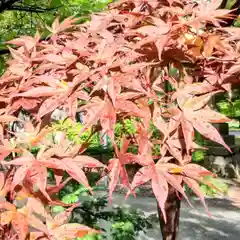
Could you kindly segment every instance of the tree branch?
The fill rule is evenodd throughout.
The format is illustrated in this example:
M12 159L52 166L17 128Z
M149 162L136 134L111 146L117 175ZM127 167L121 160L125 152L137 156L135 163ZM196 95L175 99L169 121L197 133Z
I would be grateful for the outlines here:
M13 6L11 6L7 9L5 10L11 10L22 11L34 13L42 13L52 11L57 9L62 6L57 7L53 8L44 8L29 6L11 5Z
M20 1L21 0L0 0L0 13L4 12L2 11L8 11L6 10L13 11L11 10L22 11L36 13L42 13L55 10L62 6L60 6L53 8L44 8L32 6L26 5L13 5L16 3Z
M224 22L222 22L219 24L223 27L230 27L238 17L240 13L240 0L236 0L236 2L232 5L233 6L229 9L232 10L230 14L233 16L230 18L224 19Z
M227 0L223 0L220 6L219 5L219 9L223 9L226 8L227 2Z
M0 55L9 54L10 53L9 49L0 49Z
M6 10L15 3L21 1L19 0L0 0L0 13L1 13Z

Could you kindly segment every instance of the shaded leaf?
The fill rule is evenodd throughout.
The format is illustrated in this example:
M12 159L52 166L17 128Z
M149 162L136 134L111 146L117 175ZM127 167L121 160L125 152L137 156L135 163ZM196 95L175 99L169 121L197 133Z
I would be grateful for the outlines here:
M199 197L205 208L208 214L210 215L209 211L208 210L207 206L205 202L203 192L202 194L200 187L198 182L197 184L197 181L190 178L184 177L183 180L188 186L191 190L192 189L195 194Z
M221 136L217 130L209 123L201 121L196 121L192 122L194 128L200 133L207 138L224 146L230 152L232 152L230 148L226 144Z
M119 177L121 169L121 165L119 160L115 158L116 159L111 159L109 162L108 170L110 171L109 178L110 176L109 189L109 201L112 202L112 196L113 192L119 181Z

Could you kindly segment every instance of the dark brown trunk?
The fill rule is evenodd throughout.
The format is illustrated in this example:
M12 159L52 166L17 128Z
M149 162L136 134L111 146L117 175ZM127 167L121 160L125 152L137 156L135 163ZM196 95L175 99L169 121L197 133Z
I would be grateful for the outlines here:
M169 191L168 198L165 204L166 215L167 217L167 221L165 224L164 220L163 215L160 208L158 204L158 213L161 231L162 233L163 240L176 240L179 228L179 224L180 212L181 200L179 199L180 193L179 195L173 187L169 185Z

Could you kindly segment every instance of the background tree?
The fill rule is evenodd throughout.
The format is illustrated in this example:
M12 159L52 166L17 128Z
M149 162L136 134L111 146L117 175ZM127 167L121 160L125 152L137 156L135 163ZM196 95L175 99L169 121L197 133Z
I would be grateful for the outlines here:
M46 25L50 25L57 16L62 20L65 18L70 16L83 17L85 16L84 21L90 13L99 11L103 9L111 0L89 0L41 0L37 1L29 0L19 1L2 1L0 8L0 50L0 54L9 53L6 48L6 41L13 39L22 35L29 35L33 36L35 34L36 28L42 33L43 37L46 37L49 33L46 28Z
M17 37L24 35L29 35L34 36L37 28L41 32L42 38L46 38L49 34L49 32L46 27L46 25L51 25L54 20L57 16L62 20L67 17L71 16L82 17L78 22L84 21L88 18L89 14L93 12L97 12L103 10L106 5L112 1L110 0L37 0L39 1L31 0L17 0L12 1L1 1L0 6L0 75L4 72L5 68L5 64L7 60L9 55L9 51L7 47L6 42Z

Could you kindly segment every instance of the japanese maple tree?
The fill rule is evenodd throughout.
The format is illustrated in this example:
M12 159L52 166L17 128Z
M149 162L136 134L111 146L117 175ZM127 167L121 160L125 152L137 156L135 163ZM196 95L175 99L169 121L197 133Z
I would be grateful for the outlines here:
M230 10L218 9L222 1L216 0L208 4L204 1L154 0L122 0L109 5L108 11L92 15L91 20L82 24L77 24L78 19L68 18L61 22L57 18L49 29L52 35L46 40L41 42L39 32L34 37L26 36L8 42L18 48L9 47L12 57L8 63L9 67L0 79L0 112L1 162L3 169L0 174L1 196L0 231L3 239L38 239L41 235L45 239L74 239L96 231L76 223L68 223L69 215L75 206L66 206L54 196L70 179L74 179L91 190L84 172L85 168L106 169L110 177L109 188L110 201L113 192L119 182L128 190L127 196L134 193L135 188L150 181L161 212L162 231L164 239L175 239L175 234L171 228L171 223L177 225L179 215L173 211L173 201L180 201L182 196L190 203L184 190L183 184L188 185L201 200L207 209L203 195L200 190L199 182L206 182L204 177L213 173L198 165L191 162L193 151L203 148L195 143L194 134L196 130L205 137L222 145L231 150L211 123L229 122L228 118L212 109L208 103L212 96L220 92L231 91L231 84L239 81L238 77L240 68L239 53L239 28L222 28L220 22L232 17ZM67 109L69 117L74 120L77 112L85 112L84 127L79 133L79 137L88 129L95 133L102 130L108 136L116 154L106 166L94 158L84 155L90 141L91 137L83 144L73 146L62 133L57 143L46 138L47 134L53 130L50 120L51 112L60 107ZM18 111L23 108L32 114L38 121L37 127L27 121L23 133L8 133L7 123L16 119ZM135 133L121 135L121 141L115 137L115 124L123 121L130 118L136 129ZM69 208L59 216L51 216L50 206L61 205ZM126 168L128 164L137 164L139 168L131 182ZM48 185L47 170L52 168L55 178L55 186ZM38 146L40 150L36 156L31 153L32 146ZM156 148L161 149L158 157L152 155ZM64 172L68 173L69 179L63 179ZM137 152L129 151L132 147L136 148ZM6 138L11 134L11 141ZM19 205L19 200L25 201ZM157 132L153 133L153 126Z

